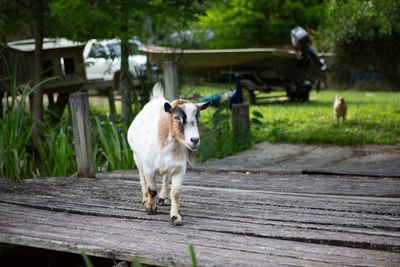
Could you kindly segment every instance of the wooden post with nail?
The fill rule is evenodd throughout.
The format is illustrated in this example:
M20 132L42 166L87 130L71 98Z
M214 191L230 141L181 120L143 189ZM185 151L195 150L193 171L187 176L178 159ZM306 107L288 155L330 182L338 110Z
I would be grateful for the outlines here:
M78 177L94 177L93 153L92 149L91 138L90 126L89 109L88 97L87 93L78 92L80 93L76 93L70 94L69 99L72 120L76 153L76 160L78 172Z

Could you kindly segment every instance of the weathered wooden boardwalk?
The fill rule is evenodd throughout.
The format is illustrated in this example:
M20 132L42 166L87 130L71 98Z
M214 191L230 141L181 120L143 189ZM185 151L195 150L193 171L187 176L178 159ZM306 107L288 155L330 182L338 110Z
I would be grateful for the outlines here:
M400 266L400 180L341 176L307 176L229 173L188 172L181 204L184 226L172 227L168 221L169 206L159 207L157 215L146 215L140 201L138 176L135 171L98 175L98 178L50 178L20 181L0 179L0 242L16 244L79 253L83 250L89 255L128 260L136 257L143 263L155 265L190 265L188 245L194 244L198 262L202 266L267 266L284 265L307 266L342 265L361 266Z

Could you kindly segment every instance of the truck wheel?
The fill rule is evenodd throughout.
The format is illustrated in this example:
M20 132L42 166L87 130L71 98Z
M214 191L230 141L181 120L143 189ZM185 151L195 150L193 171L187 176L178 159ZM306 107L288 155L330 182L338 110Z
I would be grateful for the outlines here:
M298 101L302 102L310 100L309 99L309 94L312 88L312 84L308 81L304 81L302 82L297 84L295 87L291 86L287 86L286 89L287 97L288 97L290 101Z
M299 102L305 102L309 100L309 91L297 91L287 90L286 92L288 97L290 101Z
M304 102L309 101L309 91L302 91L300 92L299 92L297 97L297 101Z
M244 86L242 87L242 91L243 103L246 104L255 104L255 95L254 91L250 90L248 87Z

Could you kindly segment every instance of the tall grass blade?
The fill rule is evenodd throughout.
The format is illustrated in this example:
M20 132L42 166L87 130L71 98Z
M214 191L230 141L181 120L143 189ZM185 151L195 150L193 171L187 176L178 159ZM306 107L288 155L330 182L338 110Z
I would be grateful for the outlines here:
M86 266L87 267L93 267L93 265L91 261L84 251L82 249L81 254L83 259Z
M187 247L189 247L189 250L191 258L192 267L196 267L198 266L196 257L193 244L191 244Z
M138 259L134 258L132 261L132 266L135 267L142 267L142 266Z

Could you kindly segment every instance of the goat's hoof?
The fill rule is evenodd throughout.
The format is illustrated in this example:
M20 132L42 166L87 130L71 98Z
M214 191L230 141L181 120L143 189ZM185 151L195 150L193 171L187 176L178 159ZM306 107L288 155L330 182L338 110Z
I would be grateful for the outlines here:
M147 208L146 206L146 214L149 215L153 215L157 214L157 206L153 207L151 207Z
M142 202L144 202L143 204L145 208L146 212L146 214L150 215L158 213L157 212L157 205L155 199L151 199L147 198L147 199Z
M168 198L159 198L158 201L158 205L163 206L165 206L169 204L169 202Z
M182 218L179 214L178 216L172 216L170 219L171 224L174 226L181 226L182 224Z

